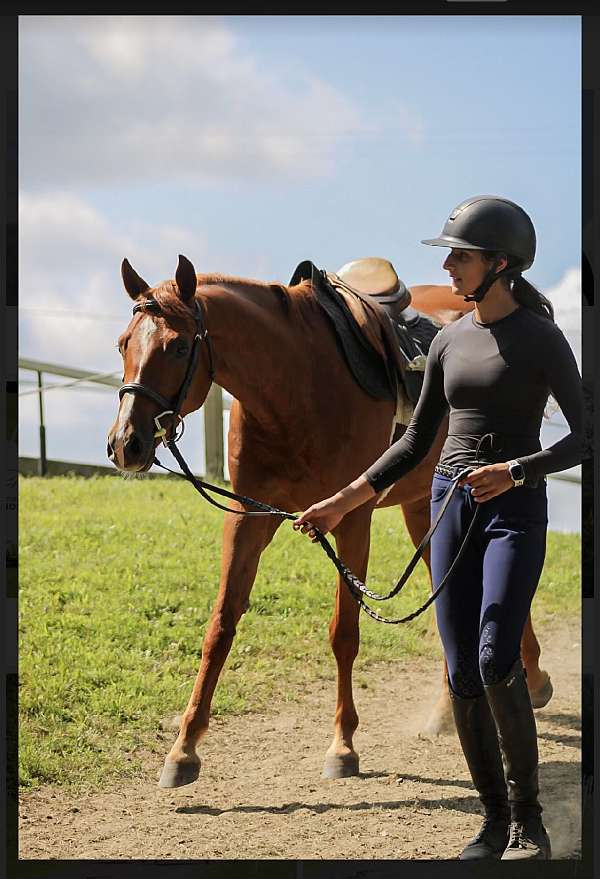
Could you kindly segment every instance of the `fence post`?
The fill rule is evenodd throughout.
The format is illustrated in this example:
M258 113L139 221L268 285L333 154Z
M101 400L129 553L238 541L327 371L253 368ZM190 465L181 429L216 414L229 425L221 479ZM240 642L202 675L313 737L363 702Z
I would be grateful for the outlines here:
M46 441L44 419L42 383L42 372L37 370L38 397L39 403L39 430L40 452L38 467L38 472L40 476L45 476L47 472Z
M223 400L221 387L213 383L204 404L205 457L206 461L206 477L223 480L224 472L223 416Z

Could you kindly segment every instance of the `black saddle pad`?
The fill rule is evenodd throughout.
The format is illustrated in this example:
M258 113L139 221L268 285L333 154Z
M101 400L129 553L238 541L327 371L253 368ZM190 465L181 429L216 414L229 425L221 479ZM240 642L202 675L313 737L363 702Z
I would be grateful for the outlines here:
M397 401L397 381L401 382L409 399L413 404L417 401L422 387L423 377L423 368L414 368L414 364L421 362L440 326L429 318L409 307L402 312L399 320L392 319L389 314L378 302L374 305L384 311L393 328L403 365L399 370L396 365L398 358L393 356L383 359L365 337L356 323L343 298L328 281L325 271L319 269L308 259L298 265L290 281L290 287L304 280L311 280L317 301L329 318L346 361L355 379L361 388L373 398Z
M328 282L324 271L319 270L311 261L307 260L299 264L290 281L290 286L297 284L304 280L311 280L315 297L330 321L343 354L356 381L363 390L375 399L396 401L396 386L393 376L382 358L363 335L340 295Z

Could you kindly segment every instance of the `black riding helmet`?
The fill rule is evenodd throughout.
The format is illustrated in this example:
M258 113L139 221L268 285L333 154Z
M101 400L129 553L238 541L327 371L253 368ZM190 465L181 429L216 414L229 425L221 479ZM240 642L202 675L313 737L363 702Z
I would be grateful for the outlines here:
M496 261L473 294L464 297L465 301L481 301L492 283L503 275L510 274L513 278L530 267L535 259L536 239L534 226L527 213L513 201L497 196L477 196L465 200L454 209L446 221L440 235L436 238L421 240L424 244L463 249L493 251L504 254L509 258L509 266L496 273Z

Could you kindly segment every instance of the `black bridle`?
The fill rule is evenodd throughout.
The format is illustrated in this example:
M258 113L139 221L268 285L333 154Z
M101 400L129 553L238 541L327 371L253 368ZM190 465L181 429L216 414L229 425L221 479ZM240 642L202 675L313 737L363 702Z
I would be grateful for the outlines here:
M184 425L183 419L180 413L191 384L197 366L202 342L206 344L208 356L211 383L214 379L214 365L211 344L204 322L202 310L198 300L194 299L195 310L192 315L196 324L196 329L185 376L174 402L170 401L151 388L139 382L131 382L123 384L119 390L119 400L126 392L140 393L148 397L158 404L163 411L154 418L156 429L154 437L161 437L164 445L168 447L167 429L162 426L161 419L168 415L172 416L173 435L171 440L177 441L183 435ZM155 299L147 299L133 306L133 314L142 312L160 316L162 312L159 304ZM181 427L181 432L177 435L178 420Z
M170 401L154 390L139 382L124 383L119 390L119 400L127 392L144 394L158 404L164 411L154 418L156 427L155 438L160 436L163 443L177 460L182 472L178 473L166 467L154 456L153 463L165 471L189 481L205 500L219 509L239 515L250 516L274 515L294 522L298 516L249 497L232 492L199 479L194 475L176 445L183 433L183 418L180 414L197 366L201 344L206 343L209 365L210 379L214 381L214 360L208 331L204 324L202 310L198 301L194 299L196 329L185 377L174 403ZM444 588L449 577L465 551L479 509L478 505L463 541L450 567L440 583L422 606L412 613L402 618L392 619L382 617L366 604L363 595L378 601L388 600L399 593L409 578L428 545L441 520L458 484L473 468L467 467L454 477L444 497L437 516L412 557L399 580L389 593L381 595L372 591L344 565L323 533L314 528L316 539L333 563L360 608L375 621L390 624L396 624L409 622L424 612L433 602ZM134 305L133 313L147 312L158 316L162 314L160 306L154 299L148 299ZM252 511L235 509L218 503L207 493L206 489L244 505L258 508ZM159 421L166 415L172 415L174 428L171 437L167 438L167 431ZM177 434L176 426L177 418L182 426L182 430Z

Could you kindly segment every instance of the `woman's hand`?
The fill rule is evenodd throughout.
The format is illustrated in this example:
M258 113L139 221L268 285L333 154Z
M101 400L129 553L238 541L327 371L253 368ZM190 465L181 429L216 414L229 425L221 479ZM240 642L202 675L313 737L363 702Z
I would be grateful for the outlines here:
M347 510L343 508L342 499L338 494L312 505L306 511L305 510L293 524L294 530L299 530L303 533L308 533L313 542L317 542L317 538L314 530L315 527L324 534L334 529L342 519Z
M473 499L479 503L484 502L509 490L515 486L508 469L508 463L504 462L481 467L473 471L459 483L459 486L470 485Z
M318 542L313 528L318 528L324 535L335 528L347 513L374 497L376 493L366 478L363 474L336 494L313 505L303 512L293 524L294 529L308 534L313 542Z

